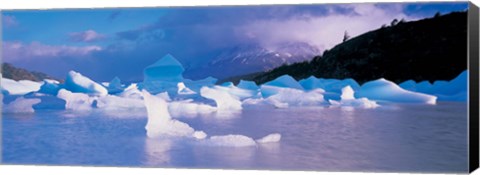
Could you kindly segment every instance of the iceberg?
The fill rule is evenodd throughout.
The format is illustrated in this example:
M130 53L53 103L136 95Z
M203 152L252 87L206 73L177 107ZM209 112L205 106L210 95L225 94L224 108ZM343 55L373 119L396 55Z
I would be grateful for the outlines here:
M65 89L75 93L85 93L95 95L99 95L103 96L108 94L108 92L106 88L90 79L74 71L69 71L69 72L65 80Z
M48 94L56 96L59 90L62 88L58 81L54 80L45 79L43 82L43 83L38 91L40 93Z
M294 106L319 106L325 103L324 99L323 94L325 91L321 89L316 89L311 91L305 92L297 89L289 88L278 88L277 93L265 99L265 101L273 105L278 108L284 108ZM262 88L263 88L267 86L262 86Z
M136 83L132 83L134 84L130 84L126 89L125 87L124 91L119 94L118 95L118 96L126 98L143 99L142 94L138 87Z
M207 140L210 145L215 146L237 147L256 146L256 142L251 138L243 135L237 135L229 134L231 135L213 136L211 137Z
M355 93L353 89L349 86L345 86L347 87L342 88L341 100L340 101L330 100L329 101L332 106L350 107L369 108L375 108L379 106L375 101L368 100L367 98L363 97L364 98L355 99L354 94Z
M239 99L238 97L234 96L229 93L225 91L214 88L204 87L200 90L201 97L202 96L209 99L214 100L217 106L217 111L237 111L242 110L242 103Z
M270 134L262 138L256 140L257 143L265 144L266 143L275 143L280 141L281 139L281 134L277 133L272 133L274 134Z
M362 85L360 89L354 94L358 97L363 97L374 100L379 101L383 101L405 103L419 103L432 104L436 104L437 97L435 96L425 94L416 92L414 92L403 89L394 83L382 78L380 79L368 82Z
M2 113L34 113L35 111L33 107L33 105L37 104L41 102L41 100L37 98L32 98L28 99L23 97L18 97L12 102L6 105L3 105Z
M258 91L260 88L256 83L252 81L248 81L240 80L239 84L237 86L238 88L254 91Z
M217 109L214 107L209 105L193 103L191 99L186 99L188 100L174 101L168 103L168 109L171 115L174 116L195 116L201 114L207 114L215 112Z
M144 110L145 106L143 100L139 99L132 98L128 98L111 95L107 95L105 96L99 97L96 101L96 107L103 110L115 111L119 111L121 110L125 111L140 110Z
M186 85L182 82L179 82L177 85L177 94L184 95L188 95L197 94L197 93L185 86Z
M401 87L408 90L437 96L439 101L466 101L467 99L468 72L469 71L465 70L455 78L449 81L440 80L436 81L432 84L427 81L423 81L417 84L414 80L409 80L404 82L399 85Z
M117 94L123 92L124 88L122 84L121 85L121 80L117 77L115 77L115 78L111 80L108 84L107 89L109 94Z
M144 75L143 88L150 92L155 94L161 92L167 91L168 92L173 93L177 91L177 84L184 80L182 75L184 71L184 69L181 63L171 55L167 54L159 60L153 64L149 66L144 69Z
M284 75L279 77L274 80L268 82L263 85L265 85L277 87L290 88L301 90L305 90L304 89L295 79L288 75Z
M21 80L17 81L5 78L2 77L1 81L1 85L2 93L10 95L23 95L31 92L35 92L39 90L42 84L43 83L26 80Z
M168 105L166 101L162 98L155 96L151 94L146 90L142 90L142 94L144 99L144 103L147 110L148 120L147 124L146 124L145 128L147 132L147 136L151 138L158 137L193 137L196 131L187 124L177 120L171 118L170 114L168 110Z
M360 86L355 80L348 78L350 79L337 80L339 79L318 79L314 76L310 76L309 78L301 80L299 82L304 89L309 90L319 88L323 89L328 92L333 92L340 93L342 88L346 86L349 86L355 90L361 87Z
M60 89L57 95L58 98L62 99L66 102L65 105L65 109L67 109L77 111L84 111L91 110L93 104L96 98L92 98L86 94L82 93L73 93L70 91L64 89Z
M199 92L202 87L207 86L205 87L210 87L214 85L217 81L217 79L212 77L207 77L207 78L199 80L195 80L185 79L184 83L187 87L196 92Z

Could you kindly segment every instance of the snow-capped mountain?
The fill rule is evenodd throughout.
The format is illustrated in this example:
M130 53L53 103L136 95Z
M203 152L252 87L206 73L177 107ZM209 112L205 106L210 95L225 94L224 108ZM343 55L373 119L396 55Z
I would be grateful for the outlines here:
M284 64L290 64L312 59L314 56L319 55L320 51L315 47L307 43L301 42L291 42L277 45L276 48L268 49L258 44L239 45L234 47L224 49L220 52L206 65L200 69L195 71L198 76L202 76L201 74L208 69L208 74L218 78L224 78L269 70L280 66Z

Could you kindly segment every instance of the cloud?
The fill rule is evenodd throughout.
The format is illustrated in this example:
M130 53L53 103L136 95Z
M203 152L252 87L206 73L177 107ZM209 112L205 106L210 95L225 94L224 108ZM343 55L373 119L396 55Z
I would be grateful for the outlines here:
M54 59L52 58L70 56L79 57L91 54L92 52L101 51L102 49L101 47L92 45L93 46L86 46L80 47L76 46L56 45L47 45L37 42L33 42L26 44L19 42L4 42L2 48L3 46L3 53L2 57L6 62L19 60L45 58Z
M403 13L404 5L400 4L382 4L378 5L365 3L366 4L342 4L320 5L272 6L226 7L181 8L172 10L154 23L135 29L117 33L117 37L128 41L141 42L148 38L150 42L158 44L159 42L175 44L179 47L197 47L197 49L213 49L224 46L225 44L232 45L250 43L260 43L267 47L273 47L284 42L290 42L294 41L310 43L322 49L328 49L341 42L344 31L348 32L352 37L380 27L384 24L388 24L395 18L411 19Z
M410 19L407 15L402 12L402 7L398 5L394 5L386 7L380 7L374 4L354 4L352 5L344 5L344 9L350 9L354 13L347 14L335 12L331 12L329 15L304 18L305 19L294 18L286 20L270 19L253 21L240 27L237 31L246 38L260 42L266 47L274 47L283 42L288 42L297 41L306 42L314 45L323 50L331 48L341 42L345 31L346 31L353 37L378 28L384 24L388 24L394 19Z
M8 28L10 27L14 27L19 25L19 23L17 19L16 20L15 16L7 15L2 15L2 25Z
M93 42L102 40L106 38L106 36L102 34L100 34L93 30L86 30L88 31L70 33L69 35L69 39L70 41L79 42Z

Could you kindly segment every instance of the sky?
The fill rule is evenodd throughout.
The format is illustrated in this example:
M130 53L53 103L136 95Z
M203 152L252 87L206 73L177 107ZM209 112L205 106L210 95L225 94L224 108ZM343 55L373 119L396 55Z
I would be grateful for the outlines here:
M184 66L186 71L199 67L212 59L214 55L223 49L239 45L258 44L273 51L277 45L287 42L306 42L322 50L329 49L341 42L345 31L352 37L377 29L384 24L388 24L394 19L403 19L410 21L431 17L437 12L444 14L454 11L462 11L468 9L468 2L449 2L447 3L426 3L334 4L298 5L238 6L183 7L141 8L74 9L52 10L6 10L1 12L2 48L2 61L30 70L43 72L58 78L64 78L69 70L75 70L97 81L109 81L117 76L124 81L143 81L143 68L155 62L166 54L170 54L177 58Z

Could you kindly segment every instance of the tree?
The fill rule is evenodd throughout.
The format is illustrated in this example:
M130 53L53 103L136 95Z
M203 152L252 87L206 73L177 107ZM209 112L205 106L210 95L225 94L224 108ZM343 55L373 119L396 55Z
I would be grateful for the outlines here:
M341 42L344 42L348 40L349 38L350 40L350 37L347 31L345 31L344 34L343 41Z
M437 18L441 16L440 12L437 11L434 16L434 18Z
M398 22L398 21L399 20L395 19L391 22L391 26L395 26Z

